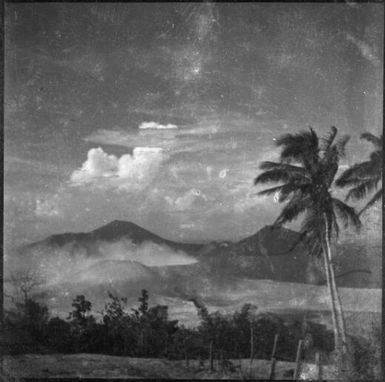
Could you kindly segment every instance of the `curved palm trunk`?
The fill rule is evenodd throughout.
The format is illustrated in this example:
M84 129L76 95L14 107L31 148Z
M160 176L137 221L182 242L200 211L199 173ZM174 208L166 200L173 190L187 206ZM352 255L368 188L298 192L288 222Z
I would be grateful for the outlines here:
M334 292L334 288L332 287L330 270L328 257L327 245L323 243L323 255L327 287L329 291L330 297L330 302L332 319L334 335L334 345L336 349L340 348L340 338L341 340L340 332L340 328L338 324L337 312L336 305L336 297Z
M329 270L330 280L330 288L333 294L334 300L333 304L336 311L336 319L338 327L338 331L340 332L342 343L342 349L345 353L347 352L346 339L346 330L344 317L343 313L341 300L338 291L336 284L335 275L333 266L332 257L329 238L329 228L327 219L325 214L324 216L326 231L325 233L326 255Z
M330 262L329 266L330 270L331 286L333 290L334 296L335 294L336 304L337 316L341 334L341 338L343 343L342 345L345 346L346 344L346 329L344 317L343 313L341 300L338 291L336 284L334 271L333 266L334 265ZM330 246L331 245L327 244L327 249L330 254L330 250Z

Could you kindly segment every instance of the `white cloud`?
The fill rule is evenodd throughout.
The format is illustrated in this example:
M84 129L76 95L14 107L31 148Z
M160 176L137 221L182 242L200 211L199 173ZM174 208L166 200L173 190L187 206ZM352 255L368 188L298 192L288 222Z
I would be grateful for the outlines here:
M60 248L54 249L40 248L31 252L29 256L21 261L19 258L14 258L12 264L12 271L22 271L26 269L32 270L48 284L60 283L71 278L81 270L84 281L93 279L92 267L98 263L103 264L104 261L124 261L126 265L133 261L149 267L156 267L191 264L198 263L197 259L180 250L176 251L165 245L162 245L151 242L144 242L138 245L127 239L123 239L115 242L97 242L94 251L97 256L88 256L86 248L81 246L75 246L68 244ZM128 280L131 275L127 275Z
M138 246L127 240L123 240L113 243L100 243L100 252L109 259L118 260L124 260L135 261L147 266L160 266L181 265L197 263L197 260L193 257L188 255L182 251L175 251L166 246L150 242L145 242Z
M139 146L154 147L160 147L166 150L174 152L193 152L200 151L205 147L213 149L215 144L213 139L215 135L223 130L223 126L221 122L217 120L206 120L194 125L190 125L179 128L175 125L170 124L162 125L155 122L144 122L140 125L138 130L130 131L119 129L120 130L101 129L93 133L89 136L85 138L85 141L100 144L116 145L124 147L135 147ZM222 142L219 149L223 150ZM208 135L211 139L207 140Z
M109 155L100 148L96 148L90 149L87 155L87 161L83 163L83 165L79 173L82 177L84 174L90 177L107 176L113 175L116 170L118 162L117 157L113 155Z
M139 129L177 129L178 127L177 125L173 124L171 124L163 125L153 121L149 122L143 122L139 127Z
M119 158L114 155L109 155L103 151L103 148L94 148L89 150L86 160L80 169L74 171L71 176L71 184L75 186L81 186L87 184L104 188L115 188L125 190L137 190L147 186L153 175L155 175L164 158L162 149L149 147L138 147L134 148L132 155L128 154L123 155Z

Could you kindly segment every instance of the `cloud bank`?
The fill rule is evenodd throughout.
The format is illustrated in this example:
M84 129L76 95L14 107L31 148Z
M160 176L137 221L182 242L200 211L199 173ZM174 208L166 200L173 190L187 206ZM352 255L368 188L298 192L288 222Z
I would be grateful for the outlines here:
M171 124L163 125L153 121L149 122L144 122L140 124L139 129L176 129L178 128L177 125Z
M149 147L135 147L133 151L132 155L128 154L123 155L119 158L114 155L110 155L103 151L101 147L93 148L88 151L87 158L80 169L74 171L71 176L70 181L71 185L76 186L92 185L98 187L106 188L110 187L125 190L139 190L148 185L152 178L159 168L164 158L164 156L161 148Z
M193 264L198 262L195 258L182 251L175 251L167 246L158 244L151 242L145 242L140 245L136 245L129 240L125 239L111 243L103 242L96 242L91 251L84 246L71 243L59 249L53 249L49 247L34 249L32 253L28 253L27 256L19 257L15 255L6 265L6 272L8 275L17 272L21 273L31 270L47 285L69 281L73 282L72 277L83 270L86 272L88 268L107 261L114 261L135 262L147 267L157 267ZM87 281L86 275L83 281ZM129 274L126 279L129 281Z

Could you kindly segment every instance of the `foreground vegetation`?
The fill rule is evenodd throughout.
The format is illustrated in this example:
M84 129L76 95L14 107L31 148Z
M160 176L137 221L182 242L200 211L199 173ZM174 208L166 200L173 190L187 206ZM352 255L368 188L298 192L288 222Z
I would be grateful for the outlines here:
M231 371L235 366L230 360L249 358L271 360L275 336L277 340L275 356L277 361L295 362L298 343L302 338L304 345L301 360L314 362L315 354L320 353L322 364L330 364L334 362L333 348L334 344L333 333L324 326L310 322L287 322L278 315L270 313L259 313L251 304L245 304L240 311L236 311L231 315L224 315L217 312L210 313L200 301L192 300L196 307L200 318L200 324L195 328L188 328L179 324L177 320L170 320L168 316L168 307L163 305L149 306L149 297L146 290L142 290L137 308L129 310L126 305L127 299L109 294L109 301L102 312L102 319L98 321L93 313L91 302L81 295L73 299L73 309L67 318L51 317L47 307L29 298L15 305L15 309L6 313L4 322L5 336L3 353L15 356L19 354L87 353L180 361L186 364L209 365L217 360ZM370 377L375 377L374 370L379 359L369 342L359 338L351 338L354 344L357 369L360 374Z
M73 301L73 310L66 319L51 317L47 307L28 297L23 303L17 303L14 310L7 312L4 323L7 336L7 345L5 351L10 354L59 352L64 353L95 353L136 357L166 357L172 359L208 359L211 353L220 354L227 358L247 358L251 356L262 359L270 359L275 335L278 334L277 359L294 361L297 344L300 339L312 338L305 352L308 358L315 348L327 355L333 348L333 333L324 326L311 323L301 322L287 323L278 315L270 313L257 313L251 304L246 304L232 315L224 315L217 312L210 313L202 303L193 300L200 318L200 324L195 328L188 328L179 324L177 320L170 320L168 316L168 307L163 305L149 306L149 297L146 290L142 290L137 308L129 310L126 305L127 299L109 294L109 301L102 312L102 319L98 321L92 311L92 304L83 296L77 296Z

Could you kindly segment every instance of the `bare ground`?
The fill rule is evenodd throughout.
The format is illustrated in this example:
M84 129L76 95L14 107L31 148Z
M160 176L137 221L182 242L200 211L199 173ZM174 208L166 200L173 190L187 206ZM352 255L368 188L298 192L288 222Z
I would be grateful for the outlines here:
M183 361L172 361L164 359L151 359L123 357L94 354L78 354L68 355L58 354L46 355L27 354L14 356L3 356L2 379L6 381L17 380L21 378L124 378L165 379L267 379L270 371L270 361L262 360L254 360L251 365L249 359L237 360L231 360L232 370L227 369L223 372L220 364L215 360L214 365L214 371L210 372L208 361L205 361L203 366L197 361L189 361L188 365ZM275 379L291 379L296 364L290 362L282 362L278 361L276 365ZM318 375L315 365L309 364L303 364L301 370L301 377L305 379L316 379ZM329 366L324 366L322 377L326 379L332 379L333 369Z

